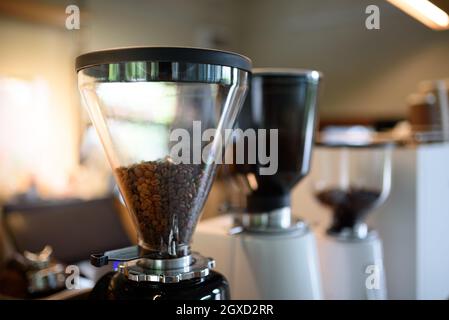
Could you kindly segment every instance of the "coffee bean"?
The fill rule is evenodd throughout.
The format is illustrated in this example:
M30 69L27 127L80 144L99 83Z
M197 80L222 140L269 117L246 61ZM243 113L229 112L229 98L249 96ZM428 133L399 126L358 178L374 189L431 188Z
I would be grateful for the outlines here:
M143 171L138 167L136 167L135 169L134 167L134 172L137 177L141 177L143 175Z
M202 207L212 184L207 182L208 177L213 178L215 171L215 165L208 168L206 176L206 167L202 164L175 164L166 157L164 160L144 162L125 167L116 168L116 174L119 181L119 185L128 207L136 217L140 235L147 249L154 250L160 255L185 255ZM176 248L174 253L171 248Z

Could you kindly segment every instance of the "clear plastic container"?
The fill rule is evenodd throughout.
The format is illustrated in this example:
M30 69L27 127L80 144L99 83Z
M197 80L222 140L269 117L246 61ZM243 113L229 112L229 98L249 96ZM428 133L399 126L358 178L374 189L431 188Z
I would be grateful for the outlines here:
M312 179L313 191L317 200L323 205L332 210L333 218L328 232L338 234L348 231L352 233L360 226L364 225L364 219L369 212L383 203L389 195L391 184L391 153L392 145L388 143L373 143L375 144L357 145L319 145L315 148L314 159L315 168L312 172Z
M316 120L318 99L322 73L313 70L262 68L253 70L251 86L251 93L245 102L245 106L239 116L238 125L242 130L253 129L267 130L266 139L257 141L257 152L264 149L263 156L268 155L278 164L262 164L258 159L254 164L249 163L249 155L245 154L245 164L237 165L235 171L241 175L243 182L247 187L247 212L252 213L268 212L284 207L290 206L290 193L294 186L309 172ZM272 149L269 131L273 129L277 131L277 140ZM277 170L273 174L261 174L261 169L270 165ZM248 144L245 150L250 150Z
M247 88L249 71L251 67L249 59L233 53L211 50L188 48L150 48L140 47L94 52L78 57L77 64L79 87L90 116L102 142L124 200L137 228L140 246L160 258L189 255L189 243L215 174L216 162L223 152L225 146L223 139L225 129L233 128L235 120L243 102ZM215 129L215 138L202 136L210 132Z

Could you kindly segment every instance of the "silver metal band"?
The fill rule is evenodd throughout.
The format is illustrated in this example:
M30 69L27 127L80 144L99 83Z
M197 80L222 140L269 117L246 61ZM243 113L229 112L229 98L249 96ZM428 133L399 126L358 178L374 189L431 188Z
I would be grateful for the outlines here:
M290 207L284 207L269 212L257 213L241 213L236 215L235 227L229 232L232 234L238 233L243 231L271 233L288 232L304 230L304 231L308 230L307 225L301 220L292 218L291 209Z
M328 231L327 234L339 240L344 241L360 241L370 239L377 237L377 233L372 231L368 228L367 224L363 223L357 223L354 227L350 228L344 228L338 232L332 231Z
M129 280L139 282L177 283L181 281L204 277L209 275L211 269L215 268L215 261L211 258L204 257L195 252L190 255L183 257L172 259L157 259L141 258L121 263L119 266L118 271L124 274Z

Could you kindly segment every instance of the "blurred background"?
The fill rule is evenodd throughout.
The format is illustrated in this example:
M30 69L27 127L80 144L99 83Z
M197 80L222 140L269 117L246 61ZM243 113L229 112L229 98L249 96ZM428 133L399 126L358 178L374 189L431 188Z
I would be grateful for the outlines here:
M0 6L0 200L8 230L2 233L12 232L15 249L38 251L52 238L56 257L69 262L88 256L95 249L111 248L133 241L131 227L123 224L122 210L113 197L114 185L107 162L95 133L84 110L78 93L74 65L75 57L87 51L124 46L194 46L229 50L241 53L251 58L255 67L289 67L315 69L323 72L325 81L319 108L320 128L332 125L365 125L380 130L392 129L399 122L411 119L410 106L422 97L411 96L425 80L449 78L449 31L432 30L386 1L374 0L244 0L69 0L1 0ZM366 6L376 4L380 10L380 30L368 30L365 26ZM80 30L68 30L65 26L67 5L77 5L80 10ZM220 193L213 192L206 206L204 217L216 214L222 200ZM102 229L106 239L100 244L95 234L105 218L111 227ZM80 232L85 233L86 244L65 239L79 236ZM29 225L35 210L43 213L30 230ZM61 211L71 212L72 218L54 218ZM0 255L6 257L11 250L4 242ZM435 1L448 12L449 1ZM426 113L413 119L418 123L427 117ZM63 224L71 220L71 226L56 225L56 220ZM107 218L110 211L117 212L116 217ZM305 210L298 204L300 215ZM61 229L57 235L53 229Z
M33 188L42 196L68 196L74 193L83 197L95 196L109 188L103 173L93 162L104 160L100 151L98 157L88 150L95 147L97 138L86 126L86 119L77 91L74 64L75 57L81 53L93 50L132 45L195 46L231 50L249 56L256 67L272 66L317 69L325 74L325 86L320 103L320 118L322 123L387 123L407 118L407 96L416 89L418 83L424 80L445 78L449 73L449 32L435 32L385 1L358 1L352 0L332 1L211 0L117 1L113 0L71 1L17 1L3 0L0 5L0 32L2 47L0 54L0 146L1 176L0 193L3 198ZM374 3L380 7L380 30L365 29L365 7ZM75 3L81 10L79 30L67 30L65 26L65 7ZM88 162L95 166L88 175L83 165ZM81 179L89 179L87 186Z

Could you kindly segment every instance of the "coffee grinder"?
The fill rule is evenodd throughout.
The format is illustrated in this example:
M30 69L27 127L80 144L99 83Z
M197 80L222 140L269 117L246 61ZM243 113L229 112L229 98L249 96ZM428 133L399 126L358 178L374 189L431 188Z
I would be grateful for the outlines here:
M242 191L247 190L246 205L242 213L232 212L200 223L192 246L202 252L215 255L218 269L229 279L233 298L242 299L321 299L321 289L315 237L305 222L294 218L291 211L290 194L293 187L308 173L314 136L317 101L321 74L316 71L289 69L253 69L250 94L239 116L238 125L242 130L255 129L259 133L261 128L266 130L267 139L257 138L257 150L265 149L264 155L277 152L277 171L267 175L261 173L261 168L266 168L259 157L255 163L250 163L247 156L243 164L236 164L232 171L237 173L235 178L241 181ZM272 141L268 132L271 128L277 130L277 141ZM248 156L249 145L245 144L245 149Z
M385 273L383 264L382 243L376 231L369 229L366 223L368 213L382 204L389 195L391 184L391 143L368 141L361 143L352 143L341 141L334 141L322 139L316 149L314 156L314 169L311 176L314 195L318 202L332 210L332 223L325 234L321 234L318 238L324 299L367 299L374 300L386 298Z
M224 145L221 139L211 139L211 129L220 137L224 130L233 128L247 90L251 64L250 60L243 56L229 52L192 48L160 47L134 47L92 52L79 56L76 61L79 88L91 119L98 133L111 166L123 200L138 231L139 245L91 255L91 263L97 267L111 263L116 269L98 281L91 294L91 299L228 299L229 293L227 281L221 274L212 271L215 261L190 250L191 238L214 178L217 158L221 155Z

